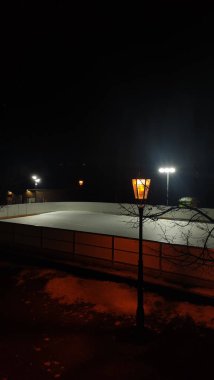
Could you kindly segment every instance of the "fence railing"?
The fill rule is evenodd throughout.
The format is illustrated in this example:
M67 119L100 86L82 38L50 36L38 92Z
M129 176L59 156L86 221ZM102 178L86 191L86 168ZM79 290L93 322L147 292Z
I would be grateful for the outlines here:
M108 262L113 265L118 263L136 267L138 264L138 257L139 243L138 239L130 238L87 232L75 231L45 227L3 222L2 220L0 223L0 244L12 247L30 247L41 253L50 252L54 252L58 255L66 256L66 260L71 260L75 257L79 257L83 256ZM207 253L213 260L206 261L202 252L202 248L175 245L159 242L144 240L143 247L144 267L153 269L161 273L165 272L182 275L188 278L195 278L195 282L197 287L197 278L204 280L214 281L214 250L210 248Z

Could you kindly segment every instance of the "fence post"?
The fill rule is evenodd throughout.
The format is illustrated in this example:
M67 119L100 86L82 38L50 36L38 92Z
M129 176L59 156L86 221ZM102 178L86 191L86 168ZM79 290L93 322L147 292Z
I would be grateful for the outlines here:
M41 227L40 236L40 248L42 251L43 247L43 227Z
M73 232L73 256L75 253L75 231L71 231Z
M159 259L159 271L160 277L162 274L162 252L163 254L162 249L163 245L160 241Z
M114 236L112 236L112 264L114 264Z
M12 247L15 247L15 228L16 224L13 224L12 231Z

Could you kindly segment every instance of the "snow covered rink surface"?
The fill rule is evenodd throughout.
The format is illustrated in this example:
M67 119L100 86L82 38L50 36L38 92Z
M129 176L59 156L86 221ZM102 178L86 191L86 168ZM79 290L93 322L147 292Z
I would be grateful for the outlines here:
M82 211L78 211L60 211L50 212L32 216L20 217L4 220L4 223L12 223L59 229L68 230L87 232L107 235L131 238L137 239L139 234L138 227L138 218L121 215L115 215L96 212ZM203 247L206 239L213 228L213 224L194 222L189 223L186 221L176 221L161 219L155 221L145 218L143 232L145 240L154 241L165 243ZM214 248L214 233L211 233L207 242L207 248Z

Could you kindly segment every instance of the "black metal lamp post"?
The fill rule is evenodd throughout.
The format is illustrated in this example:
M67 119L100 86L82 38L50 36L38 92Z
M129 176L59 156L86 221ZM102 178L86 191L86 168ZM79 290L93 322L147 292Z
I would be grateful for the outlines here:
M145 201L147 199L151 181L150 179L132 179L132 183L134 192L135 199L137 200L137 204L139 212L139 245L138 268L137 291L137 301L136 320L136 324L137 328L142 329L144 328L144 287L143 264L143 216Z

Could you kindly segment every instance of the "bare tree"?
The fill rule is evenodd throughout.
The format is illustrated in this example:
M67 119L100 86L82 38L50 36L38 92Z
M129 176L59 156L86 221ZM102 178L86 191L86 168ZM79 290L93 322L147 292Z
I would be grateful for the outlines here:
M182 204L182 208L177 206L168 207L164 206L152 206L146 205L143 219L143 223L156 222L161 231L160 240L169 244L175 253L166 258L168 260L172 263L182 266L189 266L193 265L198 266L204 265L205 266L214 267L214 250L212 238L214 240L214 218L202 209ZM138 227L138 212L136 204L120 204L122 215L131 216L131 222L134 229ZM173 229L177 232L174 235L169 233L168 229ZM183 242L183 244L177 243L177 240L178 234ZM167 225L160 222L164 219L170 221ZM183 214L185 214L185 218L181 218L181 209Z
M159 226L160 233L160 237L172 251L168 254L164 254L164 259L161 255L161 269L163 259L168 262L168 266L184 268L183 271L190 267L198 268L207 267L214 268L214 249L209 247L209 243L212 238L214 242L214 219L203 210L183 204L182 212L188 211L188 216L183 221L179 214L181 208L177 206L170 207L160 206L152 207L154 206L143 205L144 210L141 217L137 205L121 204L122 214L131 217L131 221L133 228L139 227L139 245L138 268L137 300L136 319L136 326L144 330L144 272L142 238L142 233L143 225L150 222ZM182 245L176 244L178 230L183 243ZM160 221L166 217L170 217L170 223L165 224ZM138 323L138 319L139 309L142 315L141 323ZM168 228L175 230L175 234L169 233Z

